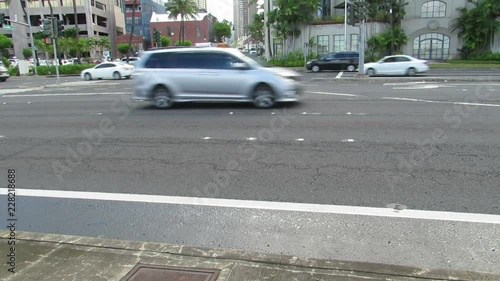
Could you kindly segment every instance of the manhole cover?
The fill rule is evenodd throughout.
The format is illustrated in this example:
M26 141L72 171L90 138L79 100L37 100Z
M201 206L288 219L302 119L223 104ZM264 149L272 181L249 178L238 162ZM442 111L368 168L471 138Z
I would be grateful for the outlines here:
M196 268L190 268L172 267L155 265L137 264L121 281L215 281L220 273L220 270Z

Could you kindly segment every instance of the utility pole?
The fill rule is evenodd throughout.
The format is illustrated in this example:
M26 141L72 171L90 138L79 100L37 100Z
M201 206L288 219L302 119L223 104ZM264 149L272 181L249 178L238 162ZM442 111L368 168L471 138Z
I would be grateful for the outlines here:
M365 47L366 37L365 39L366 32L365 34L366 28L366 21L367 20L363 19L359 28L360 32L360 38L359 57L359 62L358 67L359 71L359 75L365 75L364 71L365 53Z
M31 43L31 47L34 59L34 68L35 76L38 76L37 67L38 62L38 58L34 41L33 35L31 22L29 10L29 2L27 1L23 2L26 4L26 14L29 27L30 38Z
M347 29L348 23L347 25L348 11L348 0L345 0L345 5L344 22L344 33L345 49L347 52Z
M48 2L50 9L51 18L52 30L52 40L54 55L55 64L56 70L57 84L60 84L59 68L60 60L59 62L59 57L57 51L57 34L56 36L57 28L57 20L54 16L53 12L53 8L51 4L51 1L48 1Z

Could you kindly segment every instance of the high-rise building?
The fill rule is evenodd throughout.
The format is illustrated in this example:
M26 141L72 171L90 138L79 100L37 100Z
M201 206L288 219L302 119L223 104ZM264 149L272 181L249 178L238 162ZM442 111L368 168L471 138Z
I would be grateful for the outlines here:
M151 45L151 39L150 20L153 13L162 14L166 13L165 3L161 0L136 0L135 10L133 5L135 1L131 0L126 0L125 12L126 32L129 33L131 32L132 26L134 26L134 35L136 35L144 38L145 42L145 48L149 48ZM135 13L134 17L131 16Z
M205 10L206 12L207 8L207 0L196 0L197 5L199 10Z
M233 9L235 10L234 19L235 30L234 30L236 38L240 38L247 35L248 31L249 19L249 12L248 8L249 0L234 0L233 4L235 8Z

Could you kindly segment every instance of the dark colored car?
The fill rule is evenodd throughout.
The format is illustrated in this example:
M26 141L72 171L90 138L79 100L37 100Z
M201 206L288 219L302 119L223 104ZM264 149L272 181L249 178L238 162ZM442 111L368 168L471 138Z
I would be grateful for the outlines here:
M340 52L332 52L325 55L319 59L309 61L306 65L307 70L310 70L314 72L319 72L325 70L341 70L354 71L357 69L359 61L359 52L351 51L342 51Z

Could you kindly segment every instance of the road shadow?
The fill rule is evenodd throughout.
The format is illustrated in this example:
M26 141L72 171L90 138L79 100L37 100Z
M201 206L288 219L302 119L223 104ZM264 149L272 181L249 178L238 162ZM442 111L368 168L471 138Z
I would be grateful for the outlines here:
M138 104L135 109L142 110L153 110L157 111L166 110L198 110L202 109L209 110L240 110L244 109L246 110L267 111L271 111L277 109L290 108L298 108L302 107L304 102L300 102L278 103L274 108L268 109L261 109L257 108L251 103L239 103L205 102L184 102L180 103L175 103L171 108L167 109L160 109L148 103L142 104Z

